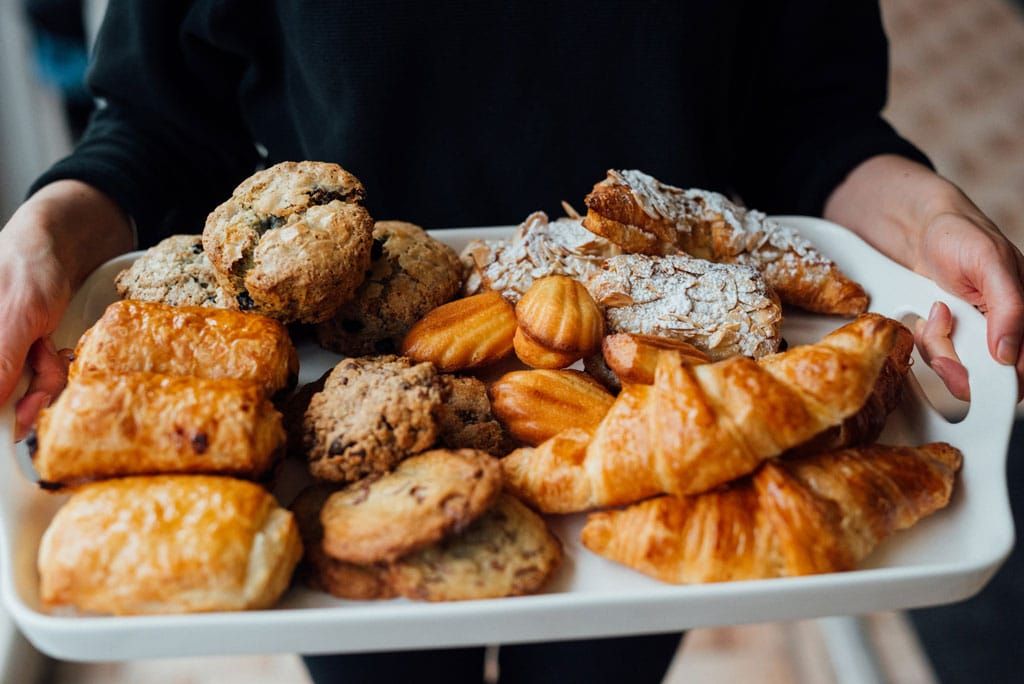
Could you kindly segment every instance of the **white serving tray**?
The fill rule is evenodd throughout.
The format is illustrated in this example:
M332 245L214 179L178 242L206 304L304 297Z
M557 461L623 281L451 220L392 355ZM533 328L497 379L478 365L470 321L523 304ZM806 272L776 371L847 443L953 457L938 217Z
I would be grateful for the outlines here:
M577 540L584 515L549 518L567 550L564 566L545 594L505 599L436 604L397 600L370 602L343 601L300 587L293 587L276 609L252 612L130 617L52 616L41 611L37 599L36 552L41 533L64 498L42 492L26 478L24 447L12 448L10 401L0 413L0 574L3 601L22 631L40 650L58 658L88 661L213 654L289 652L318 653L408 649L623 635L720 625L899 609L958 601L979 592L1011 550L1015 535L1007 497L1005 462L1016 397L1015 372L991 360L985 345L985 320L973 307L944 293L934 284L887 259L849 232L821 220L788 216L782 221L797 228L869 290L873 310L899 319L912 312L925 317L936 298L949 303L957 322L953 339L969 372L973 403L964 421L950 424L928 402L918 384L890 420L882 440L906 445L944 439L964 451L964 466L950 507L887 541L856 571L807 577L686 586L665 585L585 551ZM73 346L81 332L115 299L112 278L138 255L115 258L94 273L73 300L55 338L58 346ZM788 313L782 332L791 344L811 342L842 323L841 319ZM308 344L300 346L301 382L310 382L339 358ZM438 230L434 235L459 250L471 238L509 236L511 228Z

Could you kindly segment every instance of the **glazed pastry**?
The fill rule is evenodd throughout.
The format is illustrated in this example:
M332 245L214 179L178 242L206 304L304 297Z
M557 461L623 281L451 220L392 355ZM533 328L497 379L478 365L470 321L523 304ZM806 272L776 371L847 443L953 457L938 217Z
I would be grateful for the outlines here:
M444 398L438 415L439 425L439 444L450 449L476 449L497 456L506 454L506 439L501 424L495 419L485 385L478 378L443 375L440 379Z
M396 596L388 581L386 567L375 565L359 565L336 560L327 555L322 547L323 529L320 519L321 511L327 499L333 492L331 488L322 484L308 487L301 492L292 503L290 508L294 515L301 535L304 551L303 561L299 573L303 580L312 588L329 593L339 598L357 600L387 599Z
M460 255L469 272L465 286L465 293L471 295L486 290L496 290L514 305L530 287L535 279L552 275L562 275L583 281L604 258L622 253L614 244L593 234L582 227L580 218L562 218L551 222L544 212L534 212L524 221L509 240L475 240L470 242Z
M604 334L604 323L602 311L583 285L569 277L557 275L536 279L514 308L519 328L517 341L515 337L513 341L520 359L531 366L545 368L536 354L530 354L534 346L559 356L556 368L563 367L595 351L598 347ZM522 345L524 340L530 342L527 346Z
M303 448L308 457L311 474L318 479L344 483L387 472L403 459L433 446L439 435L439 414L444 392L434 367L428 363L416 363L405 357L387 355L342 360L329 374L321 391L313 395L305 412L303 423Z
M614 402L612 395L585 373L575 370L528 370L507 373L489 387L493 412L514 438L528 445L537 445L566 429L575 427L593 431L604 417Z
M457 255L450 247L431 237L419 226L399 221L378 221L374 227L370 271L351 301L343 305L334 317L317 326L316 333L320 346L348 356L394 352L412 325L433 309L452 299L461 289L463 281L463 267Z
M605 308L608 333L628 333L675 339L692 344L715 360L737 355L759 357L776 352L779 343L782 314L778 300L762 276L753 268L728 264L718 264L681 255L660 257L632 254L608 258L584 283L596 301Z
M232 307L269 316L284 322L318 323L332 318L341 306L351 300L370 266L373 220L360 203L366 194L359 180L336 164L305 161L281 163L258 172L240 184L229 199L208 215L203 235L203 245L218 280Z
M401 353L418 362L431 362L441 371L450 372L477 368L491 364L504 358L512 352L516 323L515 313L511 305L497 292L486 292L450 302L433 310L411 328L401 345Z
M947 444L935 443L917 447L872 446L767 463L754 475L721 489L685 498L662 496L623 509L591 514L582 532L582 542L588 549L667 583L696 583L792 576L851 570L884 539L947 505L962 461L961 452Z
M115 286L120 298L161 303L173 306L197 306L227 308L229 304L218 284L212 267L204 252L201 235L173 235L149 249L128 268L122 271L115 280Z
M501 490L501 475L497 460L484 452L467 450L431 450L404 460L391 472L377 479L363 480L333 494L327 499L320 516L324 531L323 549L333 559L362 565L393 560L434 543L451 533L458 533L483 514L496 500Z
M93 372L122 373L138 371L214 379L231 378L256 382L270 396L290 390L295 384L298 372L298 357L286 329L280 323L262 316L225 310L185 306L174 307L164 304L124 300L110 304L103 315L80 339L69 374L72 379L81 373Z
M389 581L399 594L412 599L432 601L445 601L496 598L534 593L543 587L557 569L562 559L561 545L542 518L511 496L502 493L496 504L460 534L448 537L436 544L401 558L389 566Z
M900 323L869 313L826 336L820 343L798 347L756 361L743 357L694 366L684 365L677 352L666 351L660 357L653 385L627 385L618 396L583 453L568 457L544 447L519 449L501 461L507 486L541 511L562 513L629 503L663 492L679 496L703 492L753 471L760 463L804 442L859 411L873 391L880 370L895 343Z
M533 339L523 328L519 327L515 331L513 338L513 348L518 359L528 366L538 369L559 369L567 367L579 359L579 354L572 352L565 352L552 349Z
M863 288L843 274L836 265L796 231L768 219L763 213L738 206L719 193L695 189L686 190L665 184L644 173L634 170L609 170L606 179L598 183L586 198L588 210L583 226L621 246L625 251L652 254L672 254L681 250L693 256L718 262L744 264L756 267L784 302L818 313L853 315L865 312L869 301Z
M683 362L689 365L701 364L710 362L710 357L692 345L673 339L623 333L607 336L602 343L602 353L605 362L621 384L653 384L656 366L662 352L668 350L676 351Z
M79 375L39 417L33 459L42 486L50 488L117 476L163 473L193 473L226 474L255 478L265 474L284 450L285 438L280 415L255 383L230 379L214 380L146 373L103 374L94 372Z
M278 506L273 497L256 484L222 477L190 476L125 477L91 484L78 488L54 518L42 538L38 555L41 603L47 608L72 607L91 613L108 613L121 615L255 609L271 607L285 591L303 550L292 514Z

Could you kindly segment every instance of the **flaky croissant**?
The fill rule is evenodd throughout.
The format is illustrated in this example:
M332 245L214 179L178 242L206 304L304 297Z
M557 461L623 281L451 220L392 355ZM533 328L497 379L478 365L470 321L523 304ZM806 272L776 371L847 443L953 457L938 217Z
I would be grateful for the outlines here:
M742 356L711 364L685 366L673 351L661 354L653 385L630 385L623 389L585 448L576 437L573 450L548 444L516 450L502 461L507 486L544 512L564 513L629 503L664 492L680 496L702 492L753 471L760 463L804 442L853 415L864 405L902 325L878 314L867 314L829 334L817 344L801 346L756 361Z
M591 513L581 533L582 542L589 550L663 581L674 583L698 583L802 575L853 569L883 539L947 505L963 455L946 443L933 443L919 447L871 446L766 463L753 475L722 489L688 497L661 496L620 510Z

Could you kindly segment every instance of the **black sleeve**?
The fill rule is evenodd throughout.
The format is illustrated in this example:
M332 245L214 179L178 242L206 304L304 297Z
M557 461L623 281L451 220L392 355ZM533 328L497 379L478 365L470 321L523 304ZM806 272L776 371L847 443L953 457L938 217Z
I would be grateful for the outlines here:
M259 158L240 116L236 94L246 63L241 56L213 46L208 37L218 18L203 6L210 3L160 0L111 0L102 26L87 83L101 103L73 154L58 162L34 183L30 192L58 179L79 179L110 195L137 223L141 245L151 244L170 233L201 232L206 214L229 194L234 185L254 170Z
M870 0L791 0L783 4L758 2L748 17L746 51L737 67L753 72L752 88L741 96L735 124L737 151L732 161L736 189L747 204L770 212L820 215L831 191L860 163L879 154L894 153L931 166L925 154L899 135L880 115L887 97L888 47L877 2Z

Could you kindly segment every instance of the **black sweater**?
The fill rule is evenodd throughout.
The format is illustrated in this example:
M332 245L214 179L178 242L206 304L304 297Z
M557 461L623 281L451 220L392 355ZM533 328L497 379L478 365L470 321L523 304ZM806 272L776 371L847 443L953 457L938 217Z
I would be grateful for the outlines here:
M491 0L195 0L113 0L101 29L88 85L103 102L74 153L51 168L33 187L65 177L83 180L111 195L137 222L143 246L174 232L201 232L205 215L258 167L284 160L336 161L363 180L372 216L408 220L430 227L519 223L532 210L558 211L559 199L581 207L583 196L609 167L638 167L668 182L738 194L750 205L769 211L819 214L829 193L857 163L879 153L895 153L928 161L879 117L886 96L887 46L876 3L865 0L709 0L705 1L561 0L518 2Z

